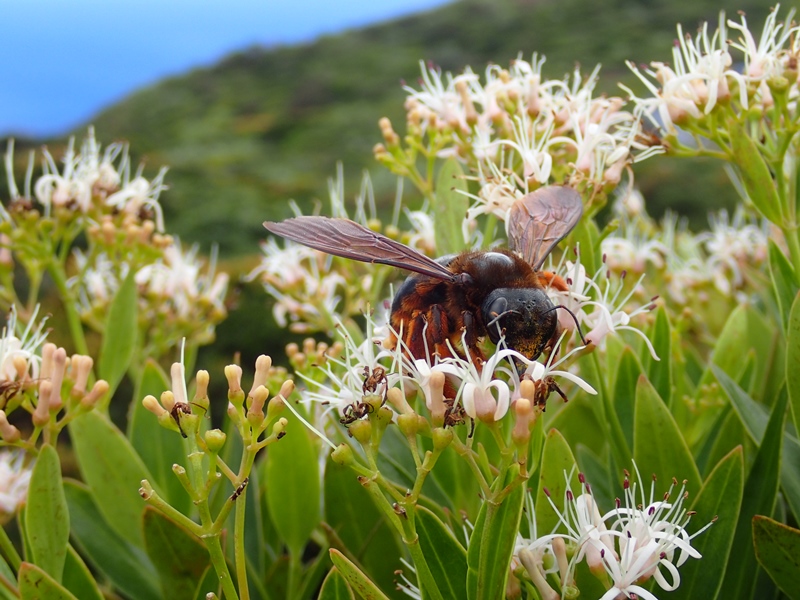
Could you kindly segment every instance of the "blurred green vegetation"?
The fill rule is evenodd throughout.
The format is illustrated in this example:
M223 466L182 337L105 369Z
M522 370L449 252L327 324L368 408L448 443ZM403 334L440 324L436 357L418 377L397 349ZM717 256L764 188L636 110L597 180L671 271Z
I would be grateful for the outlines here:
M678 22L690 33L704 20L716 25L721 3L708 0L462 0L428 12L337 35L326 36L306 45L271 48L254 47L227 57L212 67L199 69L140 90L93 118L99 140L105 144L115 140L129 140L134 161L146 160L145 176L154 176L161 164L171 167L166 179L170 189L162 198L168 231L179 235L184 242L199 242L205 252L216 242L226 267L239 273L255 264L259 241L264 238L263 221L289 216L288 199L294 199L306 209L317 199L327 204L327 181L343 161L348 198L357 193L363 169L370 169L379 207L388 207L394 199L396 179L373 160L371 147L381 140L377 120L388 115L399 133L405 131L402 82L415 83L419 77L419 60L431 61L445 70L459 72L468 64L479 74L490 61L504 66L521 53L528 61L534 51L547 56L544 76L559 79L579 62L585 74L601 62L601 91L621 95L616 81L623 81L643 93L643 86L630 73L623 62L669 61ZM718 163L659 158L636 166L637 185L642 189L652 214L660 215L668 206L689 217L694 226L703 226L708 209L734 204L736 195ZM231 301L240 308L219 329L214 360L224 364L239 349L246 365L257 353L267 351L279 358L286 338L276 333L262 293L243 287ZM758 31L771 5L767 0L743 0L728 11L745 10L752 30ZM30 141L19 140L17 155L20 174ZM56 156L64 140L52 140L47 143ZM407 200L413 206L415 201L406 185ZM263 347L265 336L275 347ZM80 138L84 127L73 132Z

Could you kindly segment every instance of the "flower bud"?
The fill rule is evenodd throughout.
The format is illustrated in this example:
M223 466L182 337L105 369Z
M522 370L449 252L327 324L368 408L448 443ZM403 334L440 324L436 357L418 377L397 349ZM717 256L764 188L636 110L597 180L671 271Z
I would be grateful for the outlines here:
M416 436L419 430L419 422L416 414L412 412L398 415L397 422L398 427L403 434L407 437L411 437Z
M195 377L196 383L196 387L194 401L201 404L203 400L208 400L208 393L209 375L207 371L203 370L198 370Z
M248 396L252 398L259 386L266 386L270 369L272 365L272 361L270 357L266 355L260 355L256 360L256 367L254 380Z
M189 401L186 391L185 374L185 369L183 364L179 362L176 362L171 365L170 373L171 377L171 387L176 403L185 404Z
M272 434L274 435L279 439L285 435L285 431L289 421L285 418L280 418L273 426L272 430Z
M441 451L445 449L453 440L453 436L454 436L452 428L446 429L442 427L433 428L432 434L434 449Z
M362 444L362 446L366 445L370 442L372 433L372 423L367 420L358 420L349 425L349 434Z
M225 375L228 381L228 388L229 386L228 397L229 401L236 407L241 407L244 402L244 393L241 387L241 382L242 370L240 366L236 365L227 365L224 370Z
M48 379L40 382L38 403L32 417L33 424L37 427L42 427L48 423L50 418L50 406L49 406L52 389L52 382Z
M0 410L0 436L7 444L15 444L21 437L21 433L16 427L8 422L6 414L3 410Z
M81 407L87 409L87 410L92 408L96 405L98 401L108 393L110 386L108 382L103 379L96 381L89 393L81 399Z
M159 418L163 415L169 415L168 411L162 407L162 406L155 397L151 395L147 395L142 401L143 406L149 411Z
M445 381L445 374L439 371L434 371L430 376L430 393L426 400L426 404L431 414L431 421L434 426L439 427L443 426L447 407L444 402L444 396L443 392Z
M414 410L409 404L400 388L395 387L387 390L387 400L392 407L400 414L413 414Z
M226 440L226 434L222 431L218 429L212 429L205 432L204 437L208 451L216 455L222 448Z
M345 466L352 465L355 461L352 449L348 444L340 444L335 448L331 454L332 460L338 464Z
M251 398L250 407L248 408L247 417L252 426L256 427L261 424L264 418L263 408L268 398L269 392L264 385L260 385L259 387L251 391L249 397Z
M73 381L73 386L71 392L72 398L82 398L86 393L86 388L93 364L93 360L90 356L78 355L77 354L72 356L71 366Z
M51 378L52 386L50 394L49 407L50 411L56 413L62 408L63 404L61 397L61 390L66 369L67 354L65 348L57 348L53 354L53 366Z
M169 390L162 392L160 397L160 401L165 410L171 413L176 403L176 401L173 392Z

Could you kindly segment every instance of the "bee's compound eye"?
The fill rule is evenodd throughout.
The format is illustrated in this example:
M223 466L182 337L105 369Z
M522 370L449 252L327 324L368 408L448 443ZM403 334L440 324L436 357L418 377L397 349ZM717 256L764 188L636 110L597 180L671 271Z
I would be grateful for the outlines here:
M497 344L503 334L503 327L501 323L504 317L508 314L509 308L509 303L505 294L510 291L506 288L499 288L492 291L486 298L483 303L481 308L484 321L488 335L493 343Z

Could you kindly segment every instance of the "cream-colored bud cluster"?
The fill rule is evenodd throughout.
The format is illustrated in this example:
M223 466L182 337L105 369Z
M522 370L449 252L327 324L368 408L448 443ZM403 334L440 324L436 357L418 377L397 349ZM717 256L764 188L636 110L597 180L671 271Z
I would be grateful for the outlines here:
M272 435L279 437L286 426L286 419L277 419L286 401L295 388L292 380L284 380L280 385L278 393L271 398L268 386L274 386L275 377L283 370L273 368L271 357L262 354L256 361L255 375L249 393L245 394L242 384L242 368L236 364L226 366L224 372L228 387L227 398L227 415L233 421L241 435L250 443L260 444L259 438L269 425L273 425ZM201 417L210 410L210 400L208 396L209 374L203 370L198 371L195 378L195 391L193 399L189 402L184 381L184 369L182 363L173 363L171 370L173 388L162 393L160 400L151 395L146 396L142 401L145 408L156 416L160 425L180 433L185 437L202 435L210 451L217 453L226 439L221 431L214 429L201 433Z
M90 411L109 392L109 384L104 380L98 380L89 389L88 384L92 375L93 359L88 356L76 354L69 357L65 349L46 342L42 347L38 377L34 379L30 375L28 360L21 356L14 357L13 364L18 376L16 380L3 383L5 390L2 395L3 410L0 410L0 437L9 444L19 443L22 438L20 430L8 421L8 415L20 407L30 413L34 431L49 429L48 435L57 433L71 420L80 414Z

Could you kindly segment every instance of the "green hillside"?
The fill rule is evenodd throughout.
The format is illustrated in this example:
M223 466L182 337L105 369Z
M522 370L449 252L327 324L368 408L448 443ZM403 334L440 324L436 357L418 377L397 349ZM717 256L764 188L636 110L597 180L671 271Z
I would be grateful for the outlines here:
M145 158L152 175L162 163L172 167L167 179L171 189L163 199L168 227L186 240L220 243L223 255L252 253L263 236L261 221L287 213L286 202L291 197L306 205L314 198L326 198L327 179L335 173L336 161L342 161L354 191L363 168L370 168L379 196L387 200L394 192L394 179L372 160L371 148L380 138L376 121L386 114L402 132L403 81L415 82L419 75L419 60L430 60L447 70L458 71L469 63L478 72L490 61L505 65L520 52L528 59L534 50L547 55L546 76L555 78L572 69L576 61L589 68L599 61L605 66L601 75L604 89L616 93L616 80L629 77L623 61L667 60L678 20L690 31L702 20L716 20L719 4L710 0L612 0L463 0L430 12L318 40L308 45L268 49L254 48L229 56L211 68L198 69L139 91L93 119L100 141L128 139L135 155ZM642 168L639 182L655 205L691 206L694 194L706 198L709 179L725 179L715 168L706 173L677 175L663 159L657 173ZM766 1L747 0L735 8L744 9L753 23L761 23L769 7Z

